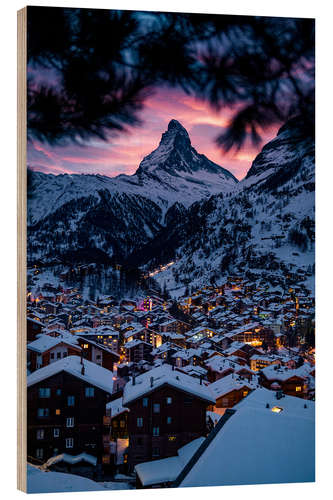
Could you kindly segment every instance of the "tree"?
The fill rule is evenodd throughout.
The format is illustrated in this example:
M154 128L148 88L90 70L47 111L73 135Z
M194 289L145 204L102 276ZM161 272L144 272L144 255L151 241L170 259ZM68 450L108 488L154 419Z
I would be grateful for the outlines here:
M80 142L93 137L107 139L110 133L123 132L141 123L139 115L147 97L161 85L182 89L189 94L205 100L218 112L227 106L235 110L229 126L218 135L217 144L224 149L240 148L248 137L256 144L260 141L262 130L273 123L282 123L292 116L301 116L307 133L313 135L314 99L314 21L310 19L296 19L238 16L118 11L83 9L28 7L28 137L53 144L63 144L73 141Z

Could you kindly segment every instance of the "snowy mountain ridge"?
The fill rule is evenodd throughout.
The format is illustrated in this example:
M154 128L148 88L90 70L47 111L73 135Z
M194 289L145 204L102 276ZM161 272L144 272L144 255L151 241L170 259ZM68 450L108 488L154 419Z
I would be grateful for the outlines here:
M149 270L171 261L173 265L155 275L154 279L158 281L162 289L166 288L175 296L182 295L188 286L199 287L211 282L218 282L220 278L228 274L244 274L255 271L260 275L263 269L280 277L292 270L307 273L313 287L314 238L315 224L314 220L315 198L314 140L297 120L291 120L281 128L276 137L265 146L255 159L245 179L237 184L233 191L212 196L210 199L194 203L181 218L176 215L159 234L157 238L130 258L130 262L139 264Z
M149 155L145 157L134 175L122 175L112 178L100 175L68 174L56 175L28 170L28 253L30 260L54 256L54 248L63 256L85 247L89 250L90 255L97 249L103 252L105 257L120 261L152 240L175 213L183 213L194 202L209 198L213 194L232 191L238 182L231 173L199 154L192 146L187 132L177 120L171 120L167 130L162 136L159 146Z
M163 133L159 146L151 153L142 160L135 174L131 175L122 174L116 177L109 177L100 175L78 174L46 174L29 170L28 199L28 224L33 225L74 199L92 196L99 200L99 190L106 190L112 195L127 194L146 198L157 204L164 214L176 202L182 203L186 207L199 200L221 192L228 192L239 182L229 171L208 160L205 156L200 154L191 146L191 142L187 132L177 120L171 120L167 131Z

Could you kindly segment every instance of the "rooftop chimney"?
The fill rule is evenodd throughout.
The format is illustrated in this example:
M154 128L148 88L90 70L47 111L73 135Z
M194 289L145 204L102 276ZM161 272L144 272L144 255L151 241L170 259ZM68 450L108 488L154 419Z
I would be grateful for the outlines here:
M150 386L153 387L154 378L152 377L150 377Z
M84 375L85 373L85 368L83 364L83 361L82 363L81 374Z
M134 373L132 376L132 385L134 386L136 382Z

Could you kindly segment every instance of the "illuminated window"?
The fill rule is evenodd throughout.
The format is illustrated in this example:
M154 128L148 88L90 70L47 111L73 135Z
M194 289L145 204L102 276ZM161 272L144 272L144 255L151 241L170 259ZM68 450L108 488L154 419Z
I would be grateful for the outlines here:
M172 422L172 417L168 416L167 419L167 424L171 424Z
M153 427L153 436L158 437L159 435L159 427Z
M173 404L172 403L172 397L167 397L166 400L167 405Z
M296 392L301 392L302 391L302 387L300 386L296 386Z
M173 442L176 440L176 436L172 435L171 435L169 436L168 437L168 441Z
M88 349L88 344L83 344L83 348L86 349Z
M283 411L283 408L279 408L281 407L274 406L271 411L277 413L279 413Z
M143 403L143 407L147 407L148 405L148 398L143 398L142 403Z
M56 409L55 412L56 415L60 415L61 414L61 410L60 409Z

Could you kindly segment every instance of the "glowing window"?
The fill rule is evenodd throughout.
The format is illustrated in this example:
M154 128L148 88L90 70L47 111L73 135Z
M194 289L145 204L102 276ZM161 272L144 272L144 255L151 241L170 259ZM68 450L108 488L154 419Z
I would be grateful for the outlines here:
M296 392L301 392L302 391L302 387L300 386L296 386Z
M283 411L283 408L275 406L274 406L271 411L277 413L279 413Z

